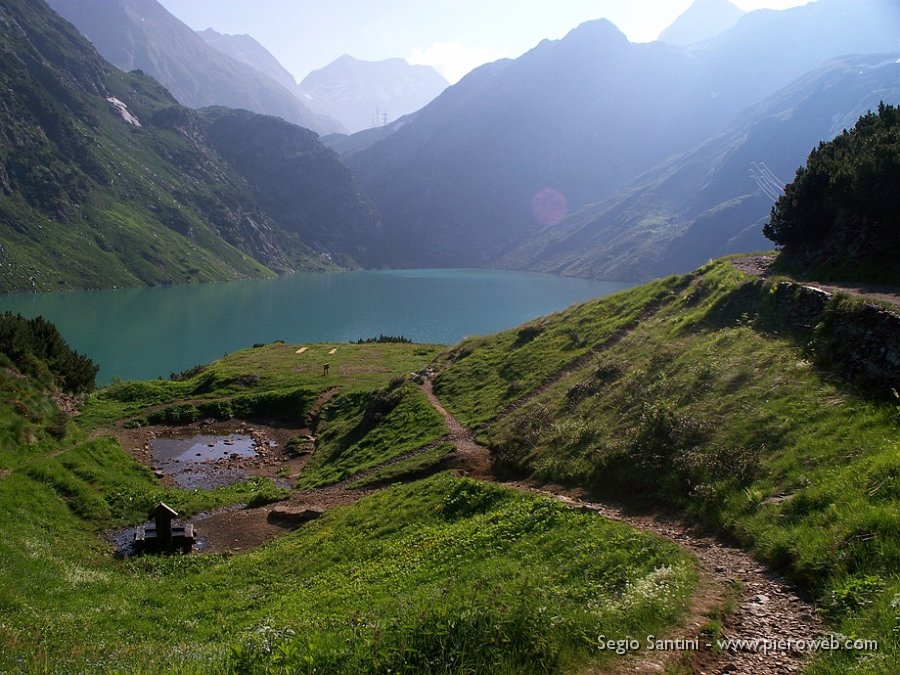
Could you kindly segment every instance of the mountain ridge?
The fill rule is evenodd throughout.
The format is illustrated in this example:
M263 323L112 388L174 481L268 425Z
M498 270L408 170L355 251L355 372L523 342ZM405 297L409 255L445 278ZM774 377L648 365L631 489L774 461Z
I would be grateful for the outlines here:
M311 112L292 93L264 74L218 51L154 0L49 0L50 6L77 27L114 66L126 71L139 69L156 78L184 105L193 108L221 105L281 117L290 122L324 133L341 131L339 124Z
M308 74L296 87L297 94L311 109L339 120L350 134L364 129L383 126L406 114L417 111L438 96L448 85L446 79L430 66L411 65L399 57L374 62L361 60L346 54L324 67Z
M201 31L195 31L206 43L230 57L245 64L266 75L290 92L294 93L297 83L293 75L260 43L249 34L226 34L220 33L211 27Z
M699 118L701 103L689 103L695 88L693 58L664 44L632 45L610 22L603 20L578 27L562 40L544 41L520 58L484 65L450 88L389 137L364 150L345 158L382 214L386 235L382 252L389 264L406 264L420 251L427 265L479 265L529 225L532 197L546 187L557 187L574 208L601 189L610 193L669 153L701 139L707 127ZM639 69L659 87L652 95L642 88L632 75ZM609 98L610 91L632 93L628 107L623 110L620 97ZM683 111L677 115L659 114L665 103ZM559 63L571 65L570 77L559 78ZM453 231L460 222L467 224L466 235L458 238ZM630 142L650 138L635 150L624 151ZM474 255L460 244L470 236ZM597 132L598 120L604 120L608 131ZM655 65L648 71L639 64L649 60ZM602 71L596 64L616 64ZM580 99L579 107L563 103ZM471 119L470 110L478 110L477 119ZM643 126L638 133L632 120ZM490 222L491 230L478 225ZM457 200L464 193L466 204Z
M666 161L634 181L630 187L607 201L586 207L558 225L545 230L498 262L503 267L605 278L649 279L656 276L687 271L717 255L767 249L773 247L762 234L762 223L767 217L778 191L819 142L830 139L864 113L877 108L881 98L900 101L900 52L893 55L877 55L836 60L799 79L740 115L726 130L689 152Z
M744 111L828 61L850 53L890 52L900 45L897 23L885 22L885 12L900 12L900 8L885 0L831 1L779 11L753 11L724 33L686 49L659 42L633 45L608 21L587 22L559 41L546 40L516 60L486 65L467 76L387 136L344 143L345 159L381 213L385 234L373 247L369 264L460 266L484 266L501 259L544 228L534 211L548 194L561 213L572 213L589 204L604 201L667 158L687 152L721 132ZM649 266L638 278L651 274Z
M728 0L695 0L687 10L659 35L658 40L667 43L680 46L686 46L697 43L715 36L734 26L746 13Z
M336 261L352 265L350 250L329 249L330 241L307 242L309 218L287 219L285 212L312 213L318 227L360 232L377 230L379 218L335 153L323 147L314 133L275 118L238 111L194 111L183 107L156 81L138 72L125 74L107 63L73 26L51 11L45 3L31 0L5 0L0 7L0 33L6 48L0 52L0 84L8 93L0 107L0 122L6 141L0 148L0 292L173 283L270 276L279 271L334 268ZM255 172L241 171L240 153L231 153L235 136L255 147L257 161L277 162L292 184L276 208L267 196L285 183L268 176L264 186ZM330 193L318 188L319 176L329 176ZM261 205L263 201L280 214L283 224ZM355 240L353 251L366 244ZM263 138L277 138L266 146Z

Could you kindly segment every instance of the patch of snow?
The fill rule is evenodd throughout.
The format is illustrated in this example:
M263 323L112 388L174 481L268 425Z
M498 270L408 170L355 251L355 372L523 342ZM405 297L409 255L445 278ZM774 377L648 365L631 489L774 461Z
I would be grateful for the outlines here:
M125 122L139 128L142 126L138 118L129 111L125 103L113 96L106 97L106 99L120 115Z

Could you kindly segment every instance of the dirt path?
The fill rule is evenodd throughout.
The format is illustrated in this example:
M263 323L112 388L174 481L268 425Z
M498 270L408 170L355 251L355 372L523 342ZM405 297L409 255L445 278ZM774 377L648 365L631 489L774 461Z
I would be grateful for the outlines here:
M207 553L238 552L252 550L295 528L294 524L272 517L272 512L277 509L312 510L324 512L340 506L350 505L375 491L371 489L351 489L341 484L324 488L293 493L288 500L256 508L246 508L241 505L221 509L192 518L203 544L202 552Z
M490 452L485 448L477 444L471 431L464 426L451 414L445 409L433 392L432 380L428 379L420 387L432 406L443 418L449 430L449 434L441 440L452 442L455 447L453 462L463 474L485 479L492 478L492 462Z
M321 416L323 409L327 403L333 399L340 391L338 387L332 387L320 393L310 410L308 417L309 427L312 433L316 433L319 424L321 420Z
M525 482L500 481L493 473L490 451L477 443L472 433L447 411L434 394L430 379L421 386L429 401L443 417L450 431L450 438L457 448L457 463L463 472L487 480L493 480L521 490L553 497L572 507L621 521L637 529L657 534L681 545L695 556L701 568L701 582L684 623L664 638L674 640L696 640L700 648L670 651L640 652L627 664L628 673L662 673L668 665L679 664L696 673L734 673L740 675L772 675L799 672L805 663L804 655L794 651L715 650L705 647L710 640L704 629L713 621L722 620L721 638L735 640L805 640L819 637L824 629L812 606L802 600L783 579L767 571L747 553L716 538L699 532L683 521L664 514L633 514L617 504L586 499L582 491L550 486L538 486Z
M830 282L826 283L804 280L795 280L795 283L810 287L819 289L831 294L842 292L868 300L888 304L900 309L900 287L876 285L852 282ZM775 255L755 255L732 260L732 265L737 269L751 275L766 278L771 272L771 266L775 260Z

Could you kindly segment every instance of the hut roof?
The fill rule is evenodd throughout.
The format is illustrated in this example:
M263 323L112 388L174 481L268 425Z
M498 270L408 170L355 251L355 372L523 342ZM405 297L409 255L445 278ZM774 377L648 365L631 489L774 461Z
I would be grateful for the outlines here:
M166 504L161 501L153 510L154 515L161 515L165 514L172 518L176 517L179 513Z

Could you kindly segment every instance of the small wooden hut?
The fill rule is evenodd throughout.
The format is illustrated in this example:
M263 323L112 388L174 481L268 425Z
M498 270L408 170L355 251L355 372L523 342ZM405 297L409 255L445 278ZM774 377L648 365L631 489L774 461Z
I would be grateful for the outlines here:
M193 524L189 523L181 525L172 523L179 513L164 503L160 502L151 513L150 517L154 521L153 525L141 526L136 529L134 540L134 549L136 553L172 553L180 550L184 553L189 553L196 542Z

